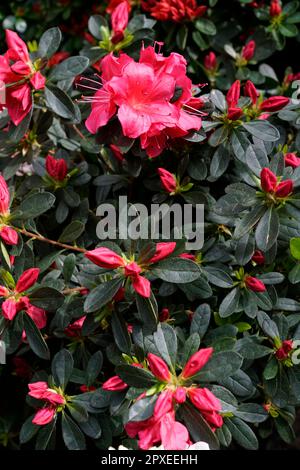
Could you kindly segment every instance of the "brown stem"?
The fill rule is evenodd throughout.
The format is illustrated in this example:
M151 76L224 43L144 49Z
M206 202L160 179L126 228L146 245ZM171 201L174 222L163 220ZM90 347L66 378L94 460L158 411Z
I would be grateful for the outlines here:
M30 238L39 240L40 241L54 245L69 250L76 251L81 253L85 253L87 250L83 248L62 243L47 238L39 234L37 234L30 232L25 229L22 229L14 227L15 230Z
M79 136L81 139L85 140L86 138L74 123L72 126L75 131Z
M62 293L65 295L68 295L74 293L80 293L84 287L77 287L75 288L70 288L64 289Z

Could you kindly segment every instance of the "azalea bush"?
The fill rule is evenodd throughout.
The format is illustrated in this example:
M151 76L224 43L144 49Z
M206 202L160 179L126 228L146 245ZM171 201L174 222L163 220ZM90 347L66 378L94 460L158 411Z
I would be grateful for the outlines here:
M286 62L286 51L299 49L300 1L205 0L114 0L97 2L36 0L6 3L0 7L2 46L0 58L0 391L0 445L12 449L104 449L113 448L183 450L190 448L269 449L294 445L300 398L300 135L299 66ZM121 234L125 226L106 223L107 240L100 235L106 219L98 207L110 205L118 211L122 195L134 212L152 205L203 208L203 245L192 250L185 235L178 238L175 225L168 240L161 233L135 239Z

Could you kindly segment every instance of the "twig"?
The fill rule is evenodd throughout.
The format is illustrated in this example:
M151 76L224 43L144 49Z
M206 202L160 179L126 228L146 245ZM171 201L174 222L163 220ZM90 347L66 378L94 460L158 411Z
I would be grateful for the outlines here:
M39 240L40 241L54 245L69 250L76 251L81 253L85 253L87 250L79 247L66 244L56 241L47 238L41 235L30 232L25 229L21 229L16 227L14 227L15 230L30 238Z

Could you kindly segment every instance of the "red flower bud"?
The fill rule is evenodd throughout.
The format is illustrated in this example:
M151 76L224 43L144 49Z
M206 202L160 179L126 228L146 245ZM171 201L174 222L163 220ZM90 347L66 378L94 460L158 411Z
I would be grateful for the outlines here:
M84 393L91 392L96 390L96 387L94 386L81 385L79 388L82 393Z
M7 214L9 209L10 197L9 192L7 184L2 175L0 175L0 214L3 215Z
M159 315L159 320L160 322L164 322L168 320L170 317L170 313L168 308L163 308L160 314Z
M161 242L156 244L156 251L154 255L148 262L151 263L156 263L170 255L175 249L176 247L176 242Z
M193 376L207 363L211 356L213 352L213 348L209 347L211 348L207 348L201 349L190 357L183 370L182 375L183 378L186 379Z
M125 389L129 386L124 382L117 376L113 376L105 382L103 383L102 388L103 389L109 391L120 391Z
M241 108L231 107L228 110L227 115L228 119L232 120L233 121L238 120L243 114L243 110Z
M70 56L70 53L66 51L59 51L61 52L56 52L48 61L47 66L50 68L58 64L63 61Z
M123 287L121 287L117 292L114 297L113 299L115 302L119 302L123 300L125 296L125 288Z
M0 236L4 241L6 244L11 245L16 245L18 242L18 234L12 227L6 226L2 226L4 227L0 228Z
M125 265L125 262L122 257L111 250L105 247L101 247L85 253L85 257L95 264L103 268L110 269L115 269Z
M124 39L124 32L128 24L128 17L129 19L128 10L128 5L126 1L124 1L118 5L114 10L112 13L111 18L112 27L113 31L113 35L112 40L113 44L116 44Z
M229 107L236 107L238 103L240 96L240 81L238 80L236 80L233 84L228 91L226 96L226 100L227 102Z
M124 161L124 157L120 150L116 145L112 144L109 146L113 154L116 158L118 160L121 162Z
M177 184L176 179L173 174L163 168L159 168L158 170L159 178L160 176L161 185L163 188L167 193L171 193L175 192Z
M251 276L247 276L245 279L245 281L247 288L254 292L262 292L266 291L266 288L263 282L256 278Z
M278 197L286 197L293 192L293 181L290 179L283 181L278 184L275 191L275 195Z
M140 266L138 266L138 264L134 262L132 262L128 264L124 267L124 271L126 278L128 275L128 277L132 276L136 276L140 274L141 270Z
M134 289L137 293L143 297L148 298L150 297L151 292L151 288L150 281L144 277L139 275L138 275L131 277L131 282Z
M291 351L293 350L293 341L291 340L284 340L282 343L280 348L278 348L275 354L277 358L277 359L282 360L286 359Z
M187 253L183 253L179 255L179 257L185 259L189 259L193 261L196 261L196 256L195 254Z
M217 59L215 53L211 51L210 53L205 56L204 61L204 65L205 69L209 71L213 71L216 70L217 66Z
M252 81L248 80L245 85L244 91L246 96L250 97L251 100L254 105L257 103L257 100L259 96L259 93L256 88Z
M27 270L23 272L23 273L20 277L16 285L15 290L16 293L21 293L27 290L35 284L39 275L40 271L40 269L36 268L31 268Z
M169 369L167 365L164 360L157 356L151 353L150 352L147 356L149 367L154 376L160 380L160 381L167 382L170 380L171 376Z
M297 168L299 165L300 167L300 158L295 155L297 154L293 153L286 153L284 157L286 166L290 166L294 168Z
M282 12L282 9L280 4L278 0L272 0L270 6L269 13L271 17L279 16Z
M48 173L54 180L59 181L63 181L65 178L68 172L67 165L64 159L56 159L49 154L46 159L46 169Z
M263 168L260 174L261 183L261 187L264 192L271 192L275 190L277 183L277 178L275 174L269 169L267 168Z
M176 402L180 404L184 403L186 400L186 391L184 387L177 387L175 391L173 396Z
M290 99L286 97L282 96L273 96L263 101L260 105L260 110L262 111L271 112L275 112L279 111L283 108L289 103Z
M250 61L253 57L255 52L256 44L254 40L251 40L243 47L242 52L242 58L246 60L246 61Z
M263 265L265 262L265 257L263 253L259 250L256 250L253 255L251 259L253 261L257 264L259 265Z

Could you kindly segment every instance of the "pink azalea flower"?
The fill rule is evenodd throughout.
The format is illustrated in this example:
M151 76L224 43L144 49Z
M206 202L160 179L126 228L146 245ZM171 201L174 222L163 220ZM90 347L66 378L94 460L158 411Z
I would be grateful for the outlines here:
M36 283L40 270L37 268L30 268L21 275L14 289L9 289L3 286L0 286L0 297L5 299L2 304L2 315L8 320L12 321L20 310L24 310L32 319L38 328L41 329L45 327L46 323L46 314L45 310L35 306L30 303L30 298L26 295L26 291L32 287Z
M29 390L28 395L34 398L45 401L46 406L42 409L38 410L31 422L37 425L43 425L47 424L53 420L56 414L58 407L65 405L65 398L59 393L55 390L50 388L47 382L43 381L28 384Z
M7 53L0 57L0 80L9 86L6 87L6 103L1 107L6 107L9 115L13 123L17 126L26 116L31 110L33 101L32 96L32 90L38 90L44 88L45 84L45 78L35 69L34 65L31 61L26 44L14 31L6 30L6 40L8 47Z
M18 234L13 228L6 224L6 223L9 218L10 210L9 212L10 200L10 196L7 184L2 175L0 175L0 237L4 240L6 244L11 245L16 245L18 242Z
M192 81L186 77L186 61L180 54L172 53L169 57L165 57L155 52L154 47L149 47L141 50L140 59L138 63L124 53L118 58L110 54L101 61L102 81L104 86L96 92L92 102L92 111L86 122L87 129L92 133L96 133L99 128L106 125L113 116L117 115L122 127L123 134L131 139L140 138L141 145L150 157L158 156L167 145L169 140L187 135L191 130L199 130L201 126L201 121L197 104L202 105L202 100L196 99L192 96ZM179 89L178 98L176 95Z

